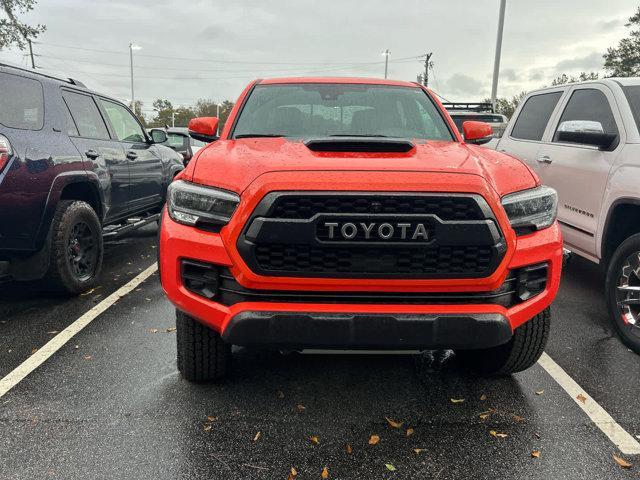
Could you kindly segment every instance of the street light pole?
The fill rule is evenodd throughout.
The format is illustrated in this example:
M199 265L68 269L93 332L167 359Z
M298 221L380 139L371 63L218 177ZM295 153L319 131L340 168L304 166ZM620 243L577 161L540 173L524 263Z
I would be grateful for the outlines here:
M494 64L494 68L492 86L491 100L494 111L496 107L498 81L500 66L501 53L503 33L505 14L506 0L500 0L500 5L498 26Z
M135 110L135 103L134 88L133 67L133 44L131 43L129 44L130 54L130 69L131 91L131 108Z
M389 56L391 53L389 49L386 49L383 53L383 54L385 57L385 65L384 78L387 79L388 71L388 64Z

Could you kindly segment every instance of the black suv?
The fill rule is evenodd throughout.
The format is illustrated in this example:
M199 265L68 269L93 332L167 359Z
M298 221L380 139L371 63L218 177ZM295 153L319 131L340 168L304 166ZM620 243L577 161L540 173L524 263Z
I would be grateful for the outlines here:
M46 279L48 287L72 293L82 292L94 283L101 269L104 237L117 235L156 220L164 202L167 188L175 175L183 169L181 155L161 144L168 139L162 131L155 131L150 139L140 123L127 107L116 100L89 90L81 82L55 78L0 63L0 277L18 280Z

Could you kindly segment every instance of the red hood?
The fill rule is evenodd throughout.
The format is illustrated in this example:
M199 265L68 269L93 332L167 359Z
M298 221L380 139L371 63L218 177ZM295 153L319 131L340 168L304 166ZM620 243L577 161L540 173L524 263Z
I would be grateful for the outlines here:
M310 151L301 141L292 141L282 138L255 138L236 140L219 140L198 152L196 159L189 164L182 177L196 183L218 187L241 193L257 178L265 173L283 171L364 171L388 171L443 172L475 175L483 177L500 196L511 192L533 187L540 183L528 167L515 158L486 148L454 142L431 142L419 144L408 153L330 153Z

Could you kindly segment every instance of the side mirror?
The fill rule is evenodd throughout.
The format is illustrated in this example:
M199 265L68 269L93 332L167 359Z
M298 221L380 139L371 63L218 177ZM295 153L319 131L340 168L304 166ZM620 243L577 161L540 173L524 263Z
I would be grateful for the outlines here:
M217 132L219 119L216 117L198 117L190 120L188 125L189 135L193 138L208 143L212 142L218 139Z
M161 144L166 142L168 138L166 133L164 130L160 129L150 129L150 134L152 142L157 144Z
M469 143L477 145L481 145L487 143L492 140L493 136L492 126L487 123L476 121L465 121L462 126L464 139L466 143Z
M558 128L554 139L559 142L574 143L595 146L601 149L606 150L611 148L618 138L617 134L605 133L602 124L596 121L582 120L575 120L571 121L566 121L561 123Z

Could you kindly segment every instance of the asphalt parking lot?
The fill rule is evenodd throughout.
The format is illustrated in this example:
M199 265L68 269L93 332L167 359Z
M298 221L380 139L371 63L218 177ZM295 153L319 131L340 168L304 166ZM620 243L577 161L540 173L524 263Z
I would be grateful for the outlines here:
M283 354L241 349L234 351L234 376L222 385L192 385L180 379L175 364L174 310L165 298L155 273L115 302L37 368L0 397L0 479L175 478L241 478L286 479L295 468L296 478L325 478L565 478L638 478L640 456L625 454L602 432L611 426L594 422L585 412L596 402L636 441L639 437L640 360L619 342L610 329L602 297L602 277L598 268L575 257L566 271L554 311L554 325L547 353L579 386L587 397L584 402L573 397L540 365L509 378L479 379L462 370L452 354L414 356L384 355ZM148 227L107 246L101 286L71 301L48 293L36 284L7 284L0 286L0 378L6 379L16 368L30 361L50 339L155 263L155 227ZM632 464L629 469L619 466L613 455Z

